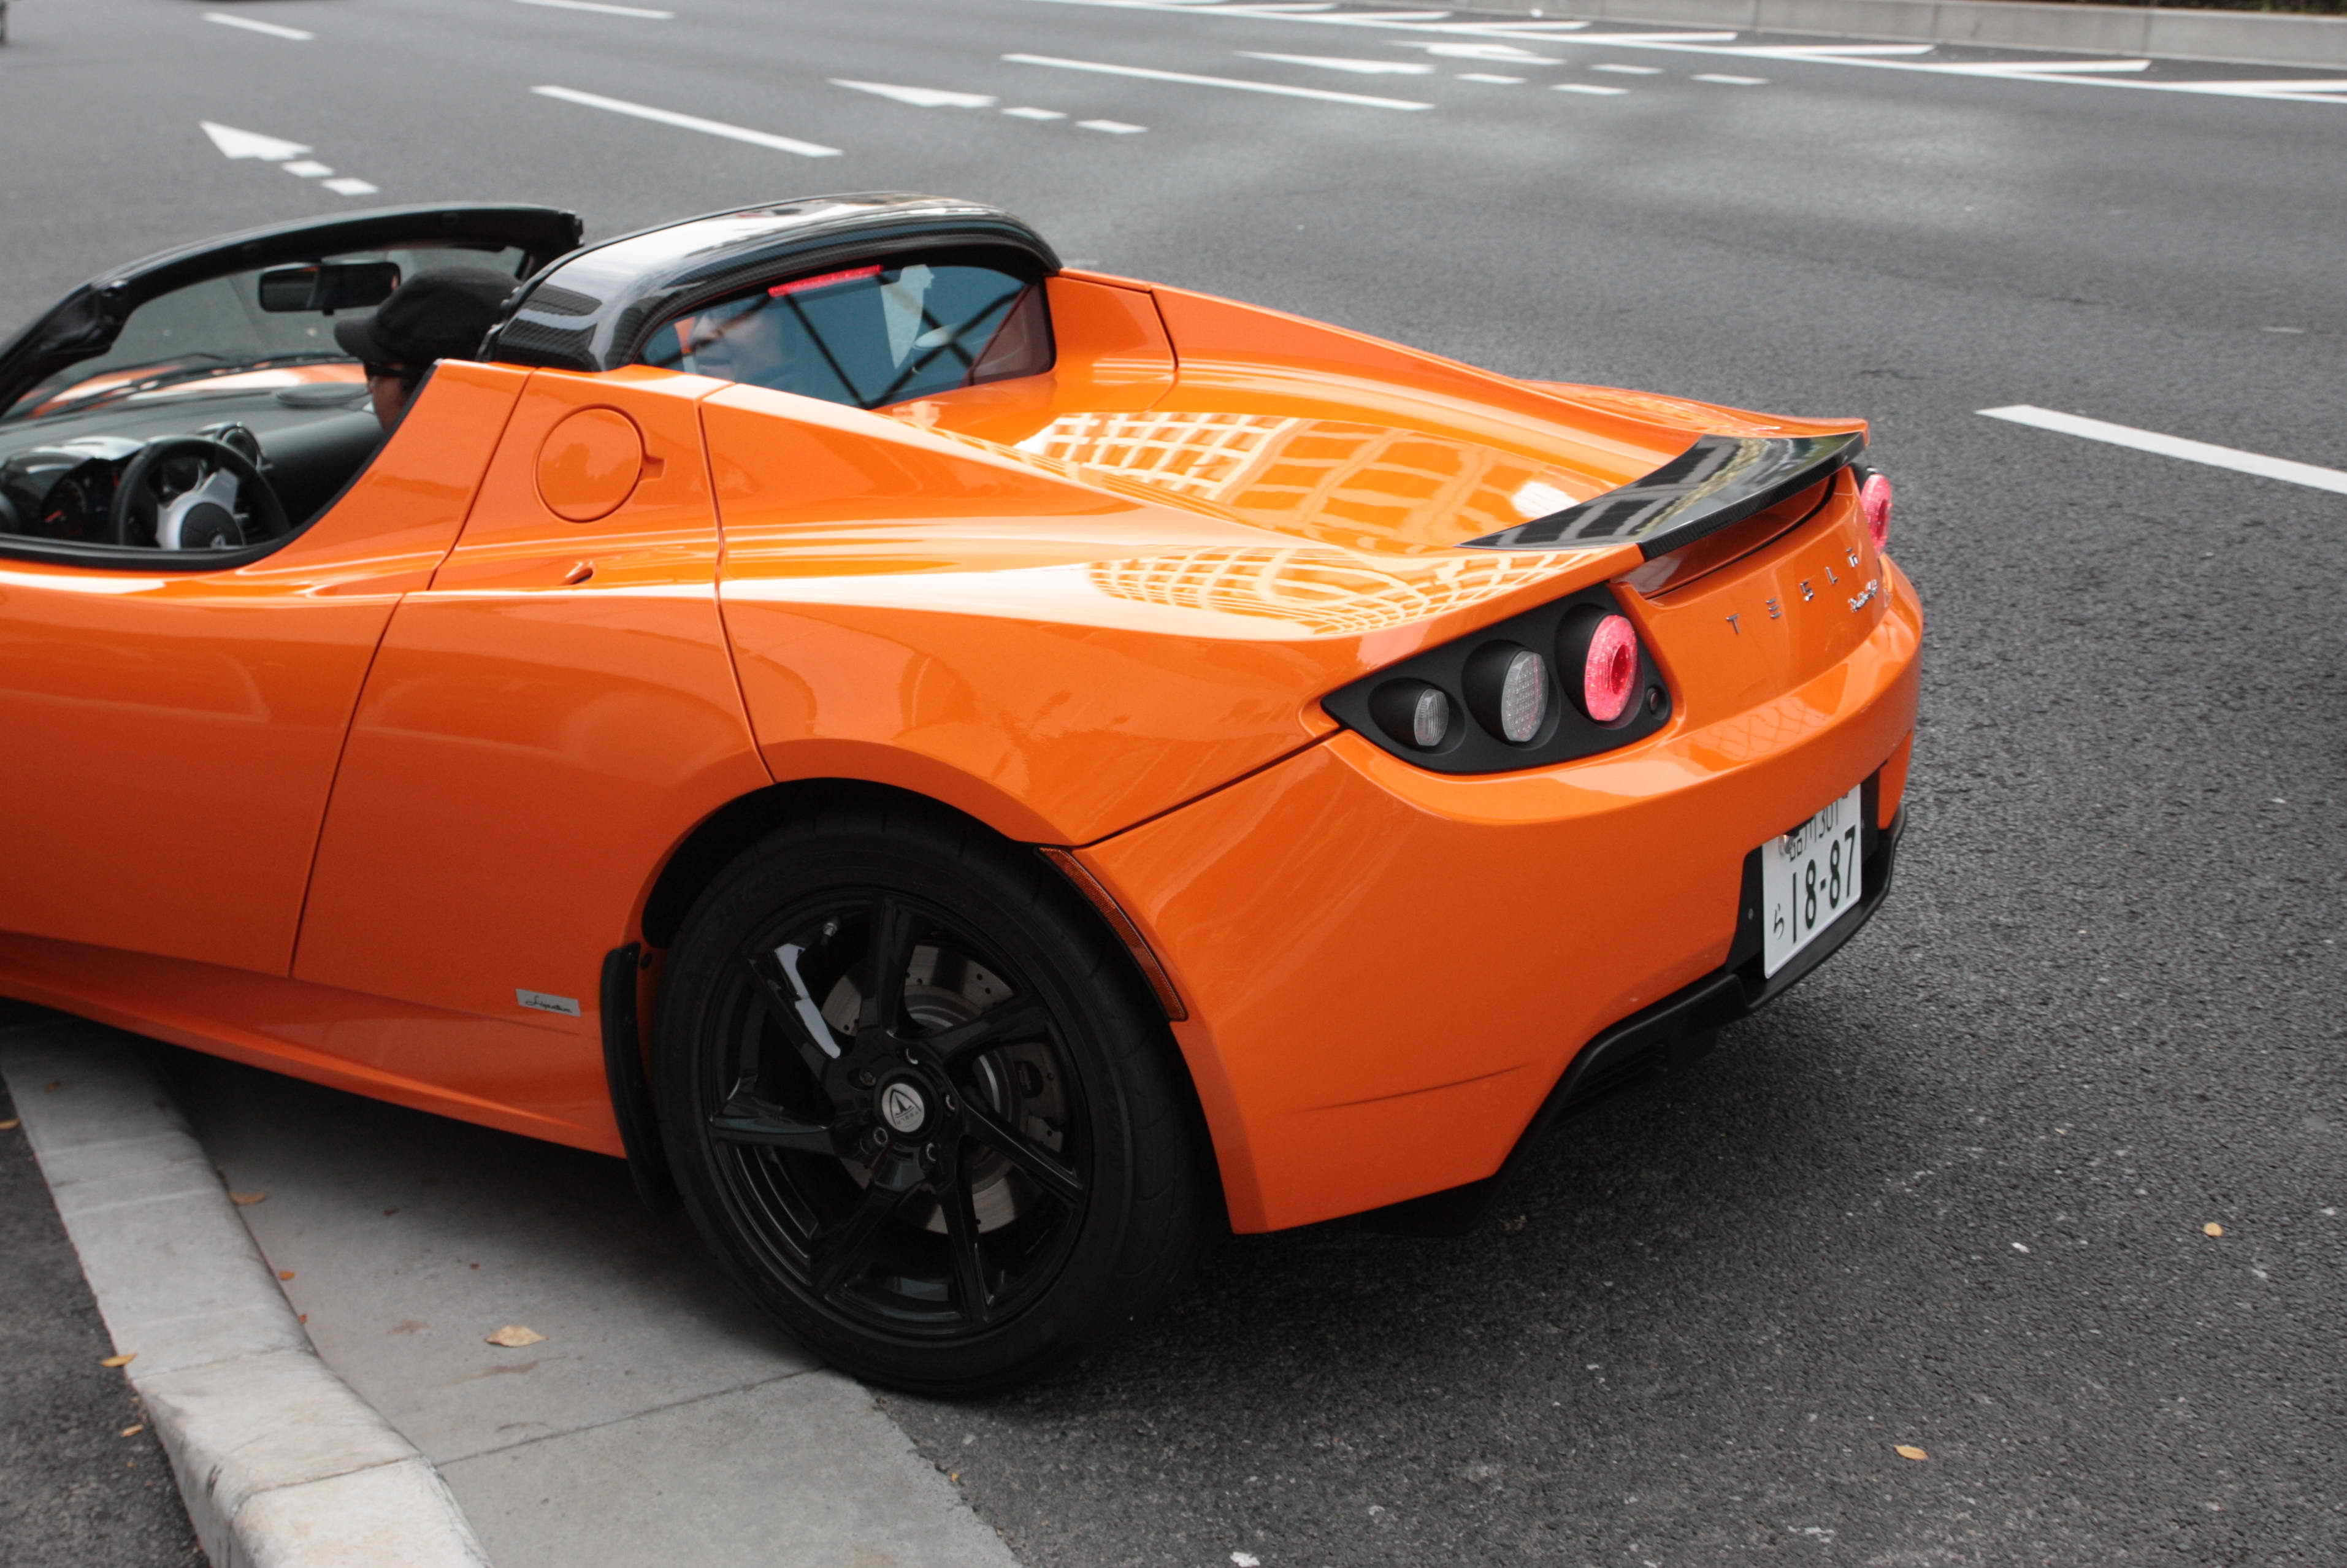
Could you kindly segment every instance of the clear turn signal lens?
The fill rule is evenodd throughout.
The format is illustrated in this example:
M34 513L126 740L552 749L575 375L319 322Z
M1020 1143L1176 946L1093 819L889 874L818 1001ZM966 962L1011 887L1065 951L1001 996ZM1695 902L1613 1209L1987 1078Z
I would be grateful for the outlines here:
M1449 737L1451 721L1451 703L1441 689L1430 685L1421 689L1412 705L1410 724L1412 743L1423 750L1435 750Z
M1502 679L1499 702L1500 729L1503 738L1514 744L1527 743L1538 734L1547 715L1549 698L1546 667L1539 655L1529 650L1519 650L1508 660Z
M1887 548L1893 497L1892 484L1886 476L1878 471L1869 473L1860 483L1859 494L1862 511L1873 547L1879 552Z

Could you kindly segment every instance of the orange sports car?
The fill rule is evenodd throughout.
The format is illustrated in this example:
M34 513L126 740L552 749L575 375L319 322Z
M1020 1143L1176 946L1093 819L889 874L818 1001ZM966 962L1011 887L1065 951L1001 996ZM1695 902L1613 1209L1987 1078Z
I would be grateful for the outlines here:
M1591 1097L1706 1050L1721 1025L1778 996L1867 920L1889 886L1917 704L1920 607L1884 548L1891 497L1857 420L1789 420L1640 393L1515 380L1348 332L1186 291L1071 269L1010 214L974 202L887 193L816 198L697 218L585 247L571 214L527 206L406 207L238 234L103 273L0 348L0 778L22 819L0 870L0 990L241 1061L627 1160L649 1201L675 1195L741 1285L812 1347L870 1379L944 1393L997 1386L1081 1351L1162 1297L1205 1236L1363 1214L1419 1229L1469 1222L1519 1149ZM333 331L410 280L457 266L514 281L478 352L432 368L386 437Z

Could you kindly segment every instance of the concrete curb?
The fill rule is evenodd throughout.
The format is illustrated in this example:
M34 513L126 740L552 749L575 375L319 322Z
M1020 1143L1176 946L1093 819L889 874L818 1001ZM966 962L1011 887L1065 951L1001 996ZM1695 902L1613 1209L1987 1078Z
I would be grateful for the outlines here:
M2280 66L2347 67L2347 17L2179 9L2154 6L2030 4L2024 0L1472 0L1471 10L1558 20L1585 18L1655 22L1769 32L1807 33Z
M61 1017L0 1029L0 1069L118 1352L136 1356L125 1371L142 1399L171 1463L199 1540L216 1568L487 1568L487 1558L435 1468L322 1362L196 1140L155 1080L145 1046L111 1030Z

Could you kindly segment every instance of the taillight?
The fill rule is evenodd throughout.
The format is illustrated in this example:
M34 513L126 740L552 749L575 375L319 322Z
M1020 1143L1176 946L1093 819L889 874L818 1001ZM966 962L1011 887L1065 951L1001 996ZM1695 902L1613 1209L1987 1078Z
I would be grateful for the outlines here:
M1887 548L1893 497L1892 486L1887 476L1878 471L1869 471L1861 480L1859 490L1860 503L1874 548L1879 552Z
M1599 723L1612 723L1626 710L1638 686L1639 653L1636 633L1625 615L1605 615L1592 631L1581 668L1582 706L1589 717Z

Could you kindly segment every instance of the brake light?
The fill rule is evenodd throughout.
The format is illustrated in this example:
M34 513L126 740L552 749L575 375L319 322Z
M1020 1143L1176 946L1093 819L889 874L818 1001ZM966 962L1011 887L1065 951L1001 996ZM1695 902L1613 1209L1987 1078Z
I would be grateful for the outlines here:
M1868 473L1860 485L1859 495L1861 508L1874 548L1879 552L1887 548L1893 497L1891 483L1884 474L1877 471Z
M821 274L772 286L768 291L771 297L781 297L824 288L846 282L878 276L884 269L878 263Z
M1617 613L1605 615L1590 634L1582 671L1582 706L1591 719L1601 723L1614 723L1627 709L1638 684L1640 663L1637 636L1627 617Z

